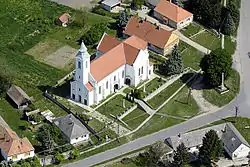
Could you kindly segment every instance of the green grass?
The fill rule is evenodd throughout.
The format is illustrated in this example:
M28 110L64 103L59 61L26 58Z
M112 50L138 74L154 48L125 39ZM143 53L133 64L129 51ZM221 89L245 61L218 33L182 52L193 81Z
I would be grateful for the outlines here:
M233 68L231 76L225 81L225 85L229 88L229 92L226 93L221 95L214 89L210 87L205 87L207 88L203 89L203 97L209 102L217 106L221 107L227 104L233 100L237 95L239 93L240 85L240 78L239 73L235 70Z
M159 110L159 113L182 117L191 117L196 115L199 111L199 107L196 102L191 95L189 100L188 98L189 90L189 88L188 87L184 87L176 96L167 103L164 107Z
M125 112L125 108L123 108L123 99L125 99L125 97L121 95L117 95L111 99L106 103L101 106L102 107L97 108L97 111L109 117L111 117L110 114L114 115L115 116L123 112L124 110ZM125 102L126 109L127 108L133 105L132 103L127 100Z
M221 39L218 38L214 35L206 31L205 31L201 33L192 38L191 39L195 42L196 42L201 45L207 48L207 49L214 50L221 47Z
M178 80L173 83L159 93L155 96L152 99L148 100L148 103L155 109L156 109L164 102L175 92L180 88L183 83L179 78Z
M232 41L230 37L229 36L225 36L224 41L224 47L229 53L229 54L233 55L235 51L236 47L236 41Z
M154 115L149 121L136 132L132 134L132 138L134 139L147 135L151 134L155 132L157 132L163 129L165 129L172 126L180 123L184 121L181 120L172 118L163 117L165 116Z
M164 82L165 81L159 78L155 78L149 82L145 85L145 90L146 92L150 93L156 89L158 88L158 86L162 85ZM144 87L144 86L143 86L139 89L143 91Z
M199 70L200 68L200 62L204 55L203 53L199 51L195 48L187 44L185 46L181 46L181 47L185 47L181 53L183 59L183 63L185 68L188 67L190 67L194 69L195 70Z
M127 124L128 124L129 127L133 129L137 128L149 115L145 112L142 110L138 108L137 108L134 110L122 119L122 121L123 121Z
M182 29L181 32L183 34L187 37L190 37L196 34L200 31L202 30L202 26L201 28L199 25L192 23L194 24L191 24L188 26Z
M104 166L107 167L139 167L133 162L129 162L128 164L124 164L120 162L115 162L117 163L114 163L110 165Z

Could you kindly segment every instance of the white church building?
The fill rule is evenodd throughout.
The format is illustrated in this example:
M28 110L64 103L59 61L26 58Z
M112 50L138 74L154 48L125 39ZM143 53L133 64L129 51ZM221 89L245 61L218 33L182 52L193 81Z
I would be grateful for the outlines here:
M124 41L120 41L104 33L101 40L98 45L96 55L97 58L90 62L90 56L84 43L82 42L81 46L76 56L76 69L74 77L74 81L71 82L71 99L78 102L88 105L98 104L102 100L112 93L119 89L125 84L132 86L136 86L144 80L149 79L153 72L153 64L149 60L149 54L147 48L147 42L135 36L132 36Z

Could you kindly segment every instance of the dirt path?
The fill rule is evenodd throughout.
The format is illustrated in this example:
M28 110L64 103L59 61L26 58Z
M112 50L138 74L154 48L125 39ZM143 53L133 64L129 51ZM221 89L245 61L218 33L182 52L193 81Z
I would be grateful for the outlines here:
M210 103L205 99L203 97L202 93L202 89L204 85L201 82L203 78L202 76L198 78L192 86L192 95L195 100L200 108L200 112L214 112L220 109L216 106Z

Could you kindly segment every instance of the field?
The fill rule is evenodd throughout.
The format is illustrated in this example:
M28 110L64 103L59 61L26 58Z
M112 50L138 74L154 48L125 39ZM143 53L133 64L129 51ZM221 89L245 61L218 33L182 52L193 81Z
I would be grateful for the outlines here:
M202 30L202 27L194 23L192 24L191 24L188 26L182 29L181 32L182 33L187 37L190 37L196 34Z

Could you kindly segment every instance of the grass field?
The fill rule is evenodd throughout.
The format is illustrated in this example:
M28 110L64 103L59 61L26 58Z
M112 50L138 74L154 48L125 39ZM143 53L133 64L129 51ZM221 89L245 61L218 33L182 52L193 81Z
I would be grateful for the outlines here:
M192 38L191 39L195 42L196 42L201 45L211 50L214 50L220 47L221 47L221 39L218 38L214 35L206 31L205 31L201 33Z
M203 97L209 102L215 105L220 107L225 105L227 104L235 98L239 92L240 86L240 78L239 73L235 70L233 70L231 76L225 81L225 85L229 88L229 92L226 93L221 95L214 89L210 87L209 86L204 89L203 90Z
M137 108L134 110L122 119L122 121L123 121L132 129L134 129L138 127L149 115L145 112L142 110L138 108Z
M176 96L167 103L164 107L159 110L159 113L182 117L186 117L188 118L196 115L199 111L199 107L196 102L191 95L189 100L188 97L189 90L188 87L184 87Z
M159 86L164 83L164 80L163 80L159 78L155 78L149 82L145 85L145 90L146 92L144 94L147 92L147 93L151 93L153 91L159 87L157 86ZM144 86L139 89L143 91L144 87Z
M203 53L199 51L195 48L187 44L183 45L185 46L179 46L182 48L186 48L181 50L184 50L181 53L183 59L183 63L185 68L188 67L190 67L194 69L195 70L199 70L200 68L200 62L204 55Z
M188 26L182 29L181 32L183 34L187 37L190 37L196 34L203 29L202 28L202 27L194 23L192 24L191 24Z
M106 103L101 106L102 107L97 108L97 111L109 117L111 117L110 114L114 115L115 116L119 114L124 111L125 111L125 108L123 108L123 99L125 99L125 97L121 95L117 95L111 99ZM131 105L132 107L132 103L130 101L126 100L125 103L126 108L130 107Z
M152 99L148 100L148 103L155 109L156 109L165 101L175 92L180 88L183 83L179 78L178 80L173 83L159 93L155 96Z

